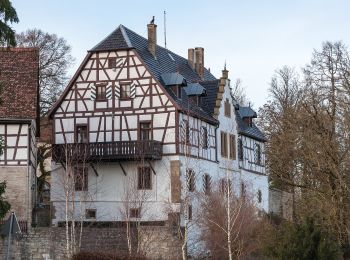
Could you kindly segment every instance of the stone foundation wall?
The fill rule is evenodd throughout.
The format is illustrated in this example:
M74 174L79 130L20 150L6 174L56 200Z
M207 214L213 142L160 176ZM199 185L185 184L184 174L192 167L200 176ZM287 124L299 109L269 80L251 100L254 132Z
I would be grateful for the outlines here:
M11 259L49 259L55 260L68 259L65 255L66 242L65 237L65 228L58 227L52 228L31 228L27 234L22 235L22 237L14 240L11 246ZM143 251L149 259L181 259L181 242L176 235L172 234L169 228L165 226L159 227L142 227L141 232L141 247ZM81 251L102 251L104 252L127 251L126 232L126 228L120 227L118 228L84 228L82 238ZM4 259L7 247L7 239L0 239L0 259Z
M6 199L11 205L11 211L15 212L18 220L27 220L30 224L31 218L31 202L29 201L30 197L28 185L28 179L27 166L0 166L0 182L6 181L6 188L5 195Z

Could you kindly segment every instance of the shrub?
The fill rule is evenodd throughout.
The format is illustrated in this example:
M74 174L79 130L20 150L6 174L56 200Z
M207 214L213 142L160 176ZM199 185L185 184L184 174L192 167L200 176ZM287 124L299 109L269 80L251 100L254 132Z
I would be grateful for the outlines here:
M303 222L296 224L285 221L271 229L264 243L263 249L265 256L275 259L297 259L301 260L318 259L320 260L333 259L339 258L340 248L333 238L332 235L323 230L321 226L316 224L314 218L306 218Z

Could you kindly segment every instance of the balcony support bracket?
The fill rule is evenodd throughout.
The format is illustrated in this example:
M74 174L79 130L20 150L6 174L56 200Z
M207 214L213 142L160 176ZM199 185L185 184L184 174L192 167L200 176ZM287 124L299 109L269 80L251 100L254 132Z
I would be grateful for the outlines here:
M118 162L120 167L121 167L122 170L125 176L127 176L127 174L125 170L120 162Z
M156 174L156 173L150 161L148 161L148 163L151 169L154 174L155 176Z
M94 163L90 163L90 165L94 172L97 177L99 177L99 175L96 169L93 164Z

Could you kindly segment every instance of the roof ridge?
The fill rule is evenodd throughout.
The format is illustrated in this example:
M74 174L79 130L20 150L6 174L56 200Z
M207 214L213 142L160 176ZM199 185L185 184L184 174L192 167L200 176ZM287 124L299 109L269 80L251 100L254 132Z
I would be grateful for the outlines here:
M120 28L125 41L128 47L132 48L133 46L126 31L125 30L124 25L120 24L118 28Z
M100 41L92 48L87 52L92 52L96 49L103 43L120 30L121 34L122 32L123 39L126 44L129 48L133 48L133 46L131 44L130 40L128 36L125 32L124 28L126 27L121 24L119 26L104 38ZM124 30L124 34L123 32Z

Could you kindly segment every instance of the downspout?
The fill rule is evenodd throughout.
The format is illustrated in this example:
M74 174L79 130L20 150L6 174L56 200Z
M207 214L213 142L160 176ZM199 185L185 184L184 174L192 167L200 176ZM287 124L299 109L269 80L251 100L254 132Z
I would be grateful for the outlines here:
M30 177L30 156L31 150L30 152L31 146L30 147L31 141L31 132L30 125L28 125L28 132L27 155L27 183L28 187L27 192L27 201L26 216L28 223L30 219L29 213L30 203L30 192L31 188Z

